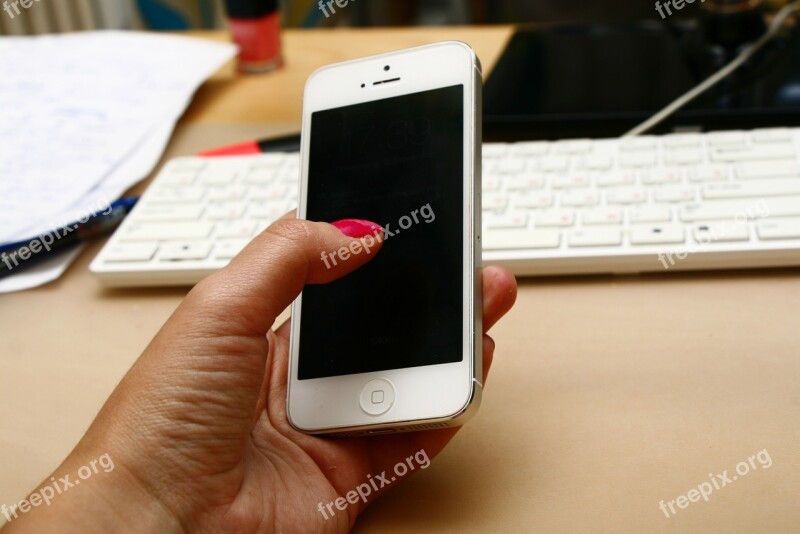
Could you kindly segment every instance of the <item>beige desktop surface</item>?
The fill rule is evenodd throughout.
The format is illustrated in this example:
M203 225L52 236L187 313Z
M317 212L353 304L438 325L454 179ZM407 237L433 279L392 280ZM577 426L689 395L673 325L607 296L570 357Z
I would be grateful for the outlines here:
M359 532L453 531L570 532L799 532L800 528L800 282L797 270L686 274L670 273L637 277L594 277L523 280L516 309L492 331L498 348L481 410L430 468L405 482L369 509L355 529ZM88 265L102 243L94 243L61 280L30 292L0 296L0 407L0 504L17 502L58 464L80 437L111 390L186 293L186 289L103 290L88 272ZM227 115L210 105L215 94L223 107L238 105L240 81L231 79L200 91L204 95L175 135L167 158L229 142L295 131L291 109L264 124L213 124ZM302 42L320 63L364 52L364 42L395 47L418 43L420 31L362 31L311 32L306 43L299 31L287 34L287 43ZM726 470L732 482L703 499L667 518L658 507L659 501L673 501ZM254 122L270 118L255 96L277 87L271 78L250 79ZM507 34L494 28L478 35L489 55L500 49ZM745 476L736 475L736 465L764 450ZM293 89L299 91L300 76L292 71ZM459 29L442 32L442 38L457 36ZM248 121L234 112L229 122ZM761 466L768 454L772 466Z

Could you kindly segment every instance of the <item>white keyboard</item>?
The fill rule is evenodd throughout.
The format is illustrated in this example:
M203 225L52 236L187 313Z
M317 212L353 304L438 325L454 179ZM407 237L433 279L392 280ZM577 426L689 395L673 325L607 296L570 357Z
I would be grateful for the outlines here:
M766 130L667 135L620 140L580 140L484 145L483 180L483 255L486 263L505 265L519 275L660 272L667 270L717 269L800 265L800 129ZM90 267L107 286L190 285L224 266L258 233L297 204L298 154L269 154L260 156L206 159L183 158L170 161Z

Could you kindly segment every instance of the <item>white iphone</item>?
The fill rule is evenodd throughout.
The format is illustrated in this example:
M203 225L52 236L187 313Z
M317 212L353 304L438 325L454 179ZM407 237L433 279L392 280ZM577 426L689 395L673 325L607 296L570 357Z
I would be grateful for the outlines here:
M344 219L367 219L384 227L382 248L370 262L352 274L325 286L308 286L293 307L287 414L293 427L311 434L365 435L459 426L477 410L482 388L481 218L481 70L475 52L463 42L445 42L328 66L313 73L305 87L302 135L302 165L299 218L328 223ZM329 264L349 259L321 251L321 260Z

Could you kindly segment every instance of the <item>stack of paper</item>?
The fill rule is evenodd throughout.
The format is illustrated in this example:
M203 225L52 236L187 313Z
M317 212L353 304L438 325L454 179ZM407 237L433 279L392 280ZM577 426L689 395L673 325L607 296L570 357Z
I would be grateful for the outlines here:
M237 53L233 45L175 36L113 31L0 39L0 197L0 244L15 242L47 232L64 223L73 221L117 199L124 191L150 173L163 153L173 128L198 86ZM68 258L0 280L0 292L38 285L59 276L68 264Z

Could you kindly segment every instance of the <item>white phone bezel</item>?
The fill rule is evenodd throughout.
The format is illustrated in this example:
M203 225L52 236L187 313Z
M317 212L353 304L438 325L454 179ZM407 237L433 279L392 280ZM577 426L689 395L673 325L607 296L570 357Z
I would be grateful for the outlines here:
M415 426L441 422L443 427L462 423L479 403L482 377L482 340L480 268L480 105L481 76L477 57L468 45L458 42L445 42L342 63L322 68L312 74L305 86L301 150L302 158L298 218L305 218L308 176L308 159L312 113L319 111L426 91L461 84L464 88L464 114L463 263L464 285L463 342L464 354L461 362L379 372L306 380L297 380L302 296L293 304L287 403L287 415L292 426L306 433L348 433L374 431L413 430ZM359 395L369 381L379 378L393 383L396 393L395 403L388 412L380 416L367 415L359 406ZM396 82L375 85L374 81L401 78ZM384 224L392 221L375 221Z

